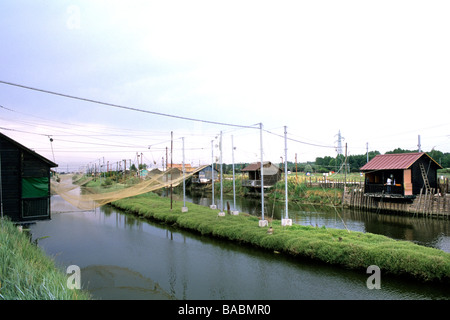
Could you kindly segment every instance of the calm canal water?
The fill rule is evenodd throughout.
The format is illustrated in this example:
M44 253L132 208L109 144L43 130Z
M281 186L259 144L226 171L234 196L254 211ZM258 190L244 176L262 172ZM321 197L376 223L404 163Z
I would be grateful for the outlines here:
M384 235L394 239L411 241L418 244L443 250L450 253L450 220L446 219L439 219L427 217L412 217L407 215L389 214L378 214L374 212L320 206L302 205L291 203L288 207L289 218L293 219L293 223L331 228L343 229ZM252 198L236 197L236 209L241 212L245 212L257 216L261 216L261 202L259 198ZM280 219L285 216L285 206L284 201L278 201L276 202L265 199L265 218L271 218ZM211 204L211 193L205 192L186 193L186 199L190 202L206 206ZM233 210L234 204L233 197L229 195L224 195L223 199L225 211L227 208L227 202ZM218 208L220 207L220 196L215 195L215 202ZM177 200L182 200L182 195L176 195Z
M450 299L450 293L448 289L438 285L429 285L397 279L381 275L381 289L368 289L366 283L368 274L296 259L282 255L205 237L154 223L143 221L131 215L124 214L106 205L94 211L79 211L58 196L52 196L52 220L39 222L30 227L33 240L45 236L38 242L45 252L54 258L64 272L69 265L78 265L81 269L81 280L83 288L89 290L95 299L226 299L236 300L245 299L265 300L318 299ZM334 223L333 218L324 218L328 213L310 211L294 218L297 222L323 225L321 221L329 220ZM347 220L347 226L355 224Z

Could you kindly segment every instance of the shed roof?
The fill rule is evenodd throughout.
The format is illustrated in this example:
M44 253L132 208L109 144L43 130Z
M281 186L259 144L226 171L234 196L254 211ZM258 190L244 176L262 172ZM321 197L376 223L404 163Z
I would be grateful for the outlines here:
M44 157L32 150L26 147L14 140L7 136L2 133L0 133L0 138L4 139L4 140L8 141L20 149L39 159L45 163L51 168L58 167L58 164L55 163Z
M265 162L264 163L264 175L269 175L278 174L276 173L280 170L278 166L275 165L269 161ZM246 172L249 171L259 171L261 168L261 162L257 162L250 164L241 170L242 171Z
M212 168L212 165L207 165L202 169L197 172L204 171L211 171L213 170L217 172L219 171L214 168Z
M408 169L412 165L424 155L434 162L439 168L443 168L439 164L432 159L429 155L424 152L419 152L415 153L389 154L375 156L375 157L360 169L361 171L376 170L397 170Z

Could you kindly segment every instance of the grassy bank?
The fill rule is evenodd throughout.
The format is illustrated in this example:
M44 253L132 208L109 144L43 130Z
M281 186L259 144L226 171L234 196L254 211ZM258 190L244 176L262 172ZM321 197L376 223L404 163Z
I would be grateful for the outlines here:
M67 275L55 267L53 260L46 256L39 247L31 243L28 235L18 231L17 227L8 220L2 220L0 227L0 299L11 300L84 300L89 299L88 293L80 290L67 289Z
M320 187L310 187L306 181L298 183L293 179L291 177L288 181L288 201L304 204L331 205L341 205L343 190L339 189L327 189ZM268 190L268 198L274 200L285 200L285 181L280 181Z
M223 217L218 217L218 211L190 203L186 204L189 210L187 213L181 213L182 202L175 202L171 211L169 199L160 197L154 194L147 194L116 201L112 205L145 218L152 219L209 236L217 237L270 250L284 253L299 257L315 259L330 264L337 265L347 268L367 271L368 266L377 265L383 273L409 277L424 281L435 281L450 283L450 255L440 250L421 246L405 241L397 241L384 236L367 233L355 232L348 232L344 230L319 228L297 225L290 227L282 227L279 220L270 222L273 229L273 234L267 234L268 229L259 227L257 217L241 214L237 216L227 215Z

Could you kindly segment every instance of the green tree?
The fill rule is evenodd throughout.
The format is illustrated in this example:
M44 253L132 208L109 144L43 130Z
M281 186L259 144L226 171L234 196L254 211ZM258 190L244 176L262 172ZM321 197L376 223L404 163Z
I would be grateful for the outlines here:
M312 172L312 168L311 164L306 164L304 170L306 172Z

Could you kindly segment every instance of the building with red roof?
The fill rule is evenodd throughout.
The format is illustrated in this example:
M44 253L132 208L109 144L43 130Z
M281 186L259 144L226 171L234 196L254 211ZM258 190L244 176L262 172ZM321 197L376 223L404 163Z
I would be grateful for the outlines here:
M412 197L427 189L437 188L437 170L443 168L425 152L418 152L416 153L390 154L378 155L360 169L365 175L365 193L374 194L386 194L394 196Z

